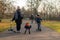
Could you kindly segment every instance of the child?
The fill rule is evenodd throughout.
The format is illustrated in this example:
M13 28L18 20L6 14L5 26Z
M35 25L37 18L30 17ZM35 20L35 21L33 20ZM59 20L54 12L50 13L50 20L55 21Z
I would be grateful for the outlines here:
M41 31L41 22L42 20L40 16L38 14L36 17L36 21L38 26L37 30L40 31Z
M31 26L29 22L28 21L25 25L25 30L26 28L25 33L25 35L27 31L28 31L30 35L30 32Z

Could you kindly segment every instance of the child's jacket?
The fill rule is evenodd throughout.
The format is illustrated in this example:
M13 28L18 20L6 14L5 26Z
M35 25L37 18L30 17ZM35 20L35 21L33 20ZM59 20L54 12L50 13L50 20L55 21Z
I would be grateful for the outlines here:
M31 25L30 24L26 24L25 27L26 29L30 29L31 27Z

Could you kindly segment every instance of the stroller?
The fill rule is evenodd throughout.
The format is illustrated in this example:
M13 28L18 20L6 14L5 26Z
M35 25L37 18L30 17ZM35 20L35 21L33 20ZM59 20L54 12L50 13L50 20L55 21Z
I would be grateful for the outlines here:
M9 31L16 33L14 32L16 31L14 31L12 26L12 22L10 22L10 26L8 30Z

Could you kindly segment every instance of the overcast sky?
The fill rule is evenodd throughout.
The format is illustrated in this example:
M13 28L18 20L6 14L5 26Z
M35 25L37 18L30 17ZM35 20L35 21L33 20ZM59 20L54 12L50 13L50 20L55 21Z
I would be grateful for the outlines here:
M26 6L26 0L13 0L15 1L14 5L16 6L20 6L21 8Z
M55 4L58 9L60 8L60 1L59 3L60 0L42 0L41 3L40 8L39 6L39 11L42 7L43 9L43 3L47 4L52 3L54 3L52 5L54 6ZM27 8L26 5L26 1L28 0L13 0L15 1L14 5L16 6L20 6L22 8L23 7Z

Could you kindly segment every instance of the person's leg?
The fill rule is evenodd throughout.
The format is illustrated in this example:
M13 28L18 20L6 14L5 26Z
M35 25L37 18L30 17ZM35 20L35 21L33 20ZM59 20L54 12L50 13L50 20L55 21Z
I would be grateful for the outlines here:
M19 31L20 31L20 26L19 22L16 22L16 30Z
M27 28L24 33L25 35L27 31Z
M30 29L28 29L29 35L30 33Z
M19 24L19 32L21 29L21 24Z
M38 23L38 30L41 31L40 23Z
M21 30L21 27L22 21L19 20L19 30Z
M32 22L33 24L33 20L32 18Z
M16 21L16 30L18 30L18 23Z
M17 28L19 32L21 29L21 25L18 21L18 25Z
M39 29L39 23L37 23L38 27L38 31Z
M32 18L31 20L31 25L32 23Z

